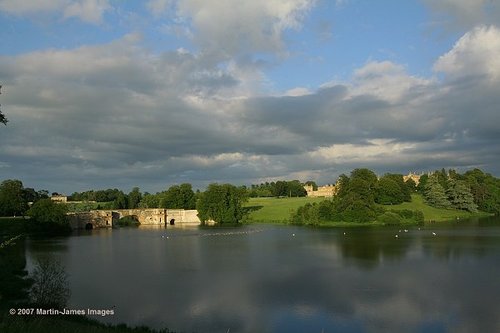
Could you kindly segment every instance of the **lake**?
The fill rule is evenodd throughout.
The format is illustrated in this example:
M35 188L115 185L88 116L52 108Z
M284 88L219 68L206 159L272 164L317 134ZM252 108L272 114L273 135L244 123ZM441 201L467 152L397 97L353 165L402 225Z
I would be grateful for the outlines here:
M199 229L153 228L94 230L55 240L32 240L27 242L28 266L32 265L34 259L44 256L53 257L60 261L68 273L71 292L68 309L113 309L114 315L93 318L112 323L124 322L130 325L145 325L156 328L166 327L181 332L247 332L251 333L288 332L500 332L500 220L491 219L411 227L407 230L397 227L324 229L258 224L232 229Z

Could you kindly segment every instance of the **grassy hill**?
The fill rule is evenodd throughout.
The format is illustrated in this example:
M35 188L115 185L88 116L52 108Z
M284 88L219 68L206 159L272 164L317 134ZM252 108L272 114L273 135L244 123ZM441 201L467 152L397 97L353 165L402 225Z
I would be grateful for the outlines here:
M324 198L292 197L294 198L250 198L248 202L244 205L252 212L248 215L251 222L275 222L279 223L289 219L291 213L299 207L309 203L319 202L326 199Z
M281 223L289 219L291 212L295 210L299 207L309 203L320 202L326 198L315 198L301 197L299 198L250 198L245 205L250 211L249 218L249 222L262 222ZM442 209L429 206L423 200L422 196L418 194L412 194L412 202L407 202L397 205L384 205L383 207L388 210L392 209L397 210L407 209L412 210L421 210L424 214L425 221L442 221L453 220L457 218L463 218L489 216L489 214L484 212L472 213L460 210L452 209Z
M466 211L454 209L446 209L431 207L425 203L422 196L418 194L412 194L412 202L405 202L401 204L397 205L383 206L384 208L389 209L400 210L405 209L414 210L418 210L422 211L424 215L425 221L446 221L453 220L457 218L467 218L474 217L489 216L490 214L483 212L471 213Z

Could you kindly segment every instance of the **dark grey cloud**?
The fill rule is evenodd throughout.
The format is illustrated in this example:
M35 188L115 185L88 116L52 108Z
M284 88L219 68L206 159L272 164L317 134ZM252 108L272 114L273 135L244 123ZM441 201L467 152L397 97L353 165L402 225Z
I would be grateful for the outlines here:
M254 79L236 67L221 69L201 53L197 55L182 50L153 55L138 46L138 36L130 35L109 44L62 51L51 50L0 58L0 79L3 85L2 106L10 121L8 126L0 129L0 179L15 178L23 180L27 186L68 193L89 188L117 187L127 190L136 185L147 191L157 191L174 183L191 182L200 188L213 181L242 184L277 179L313 179L321 183L333 183L338 175L357 167L369 167L380 173L389 172L425 171L443 167L463 170L477 166L499 175L500 103L500 64L491 54L500 49L500 30L495 27L480 27L465 35L456 46L436 62L435 70L442 74L441 78L420 78L409 75L402 66L388 62L370 62L355 72L351 82L330 83L318 90L301 96L259 96L247 90L246 84ZM489 48L479 53L476 46L487 42Z

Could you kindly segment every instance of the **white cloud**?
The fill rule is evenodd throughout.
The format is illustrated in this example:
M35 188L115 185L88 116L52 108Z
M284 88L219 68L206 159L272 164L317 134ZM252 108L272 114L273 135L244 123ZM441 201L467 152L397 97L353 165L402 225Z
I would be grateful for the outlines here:
M313 5L315 0L261 0L249 1L241 0L237 1L233 0L208 1L200 0L181 0L175 1L175 5L171 7L171 2L157 0L148 2L148 8L157 16L162 11L175 7L174 17L177 25L191 25L195 31L194 40L202 49L205 53L209 54L219 60L255 52L284 52L282 34L287 29L299 29L304 16ZM186 30L187 29L171 28L170 31Z
M98 24L102 23L103 16L105 12L111 9L111 7L108 0L0 0L0 10L13 15L20 16L36 17L40 15L55 14L66 19L73 17L75 17L87 23Z
M378 61L371 61L354 72L353 88L351 92L351 96L368 95L372 95L393 103L408 96L407 95L432 84L432 80L417 77L408 75L404 66L388 61L376 62Z
M434 70L443 72L452 78L457 78L469 76L477 76L484 75L493 80L500 79L500 29L495 26L479 26L468 32L458 41L450 51L439 58L434 66Z
M284 95L287 96L301 96L311 94L311 92L309 89L302 87L295 87L297 88L293 88L286 91Z
M415 143L408 143L392 142L392 140L384 139L374 139L367 143L362 145L350 144L337 144L327 147L321 147L314 151L309 153L312 159L320 159L329 163L364 163L393 158L395 156L400 156L403 154L408 154L415 149Z

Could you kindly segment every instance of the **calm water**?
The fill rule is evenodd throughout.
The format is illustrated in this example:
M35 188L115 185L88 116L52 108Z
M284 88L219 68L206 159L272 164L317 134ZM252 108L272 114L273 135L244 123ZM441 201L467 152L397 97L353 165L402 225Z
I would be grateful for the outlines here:
M140 229L96 230L56 241L32 241L28 243L29 262L40 256L55 256L65 267L70 277L71 297L68 308L114 309L115 315L99 319L108 322L124 322L131 325L147 325L158 328L165 327L186 332L301 332L500 332L500 224L498 220L464 224L432 225L399 232L399 228L317 229L262 225L226 230Z

